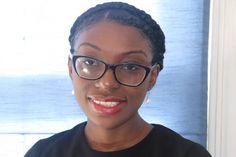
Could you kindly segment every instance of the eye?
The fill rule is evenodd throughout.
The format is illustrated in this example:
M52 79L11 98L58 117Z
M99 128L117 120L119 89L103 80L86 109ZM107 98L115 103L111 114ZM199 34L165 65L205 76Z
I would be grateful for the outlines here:
M140 69L141 68L137 65L133 64L124 64L122 69L128 71L135 71Z
M82 62L83 62L83 64L90 66L95 66L99 64L99 62L94 59L90 58L84 58Z

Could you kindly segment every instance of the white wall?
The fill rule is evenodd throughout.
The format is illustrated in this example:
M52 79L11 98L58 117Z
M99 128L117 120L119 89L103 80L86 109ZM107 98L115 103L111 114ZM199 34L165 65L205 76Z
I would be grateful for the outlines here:
M236 157L236 0L213 0L211 7L211 23L210 28L211 32L210 35L209 56L210 60L209 77L209 110L208 147L213 157Z

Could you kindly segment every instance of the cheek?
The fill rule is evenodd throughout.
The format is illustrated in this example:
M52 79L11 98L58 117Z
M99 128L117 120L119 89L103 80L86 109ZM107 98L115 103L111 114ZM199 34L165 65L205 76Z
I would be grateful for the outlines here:
M72 82L74 90L74 95L76 99L79 103L80 104L84 104L84 103L86 100L86 94L91 85L91 82L86 80L81 79L77 76L72 76Z
M127 91L127 95L129 103L129 104L137 106L141 106L145 97L146 93L145 87L144 89L141 85L140 87L133 88L131 91L130 89L128 93Z
M149 91L150 87L150 74L146 79L140 86L136 87L129 91L129 94L126 94L130 96L129 97L130 103L139 105L143 105L142 104L145 98L147 92Z

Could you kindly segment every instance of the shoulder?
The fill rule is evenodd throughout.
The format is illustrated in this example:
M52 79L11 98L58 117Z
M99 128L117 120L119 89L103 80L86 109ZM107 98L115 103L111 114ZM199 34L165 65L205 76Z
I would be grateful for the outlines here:
M166 154L170 155L168 156L183 157L210 157L210 155L204 147L199 144L189 140L183 137L177 133L170 129L161 125L153 124L154 127L152 133L152 138L156 140L154 143L158 146L156 147L161 147L161 151L163 155Z
M39 140L38 142L34 144L32 148L25 154L25 157L41 157L48 156L45 154L54 154L53 157L56 156L54 157L58 156L55 154L61 153L61 151L68 149L74 145L73 141L74 141L82 136L84 128L85 124L86 125L85 121L84 123L82 123L69 130L64 131L56 134L48 138Z

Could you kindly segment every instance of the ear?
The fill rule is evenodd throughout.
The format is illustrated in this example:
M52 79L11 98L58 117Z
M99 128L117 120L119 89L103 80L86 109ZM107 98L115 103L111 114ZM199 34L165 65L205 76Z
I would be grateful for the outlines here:
M72 79L73 68L72 63L73 65L71 57L69 55L68 57L68 70L70 78Z
M155 69L152 69L150 77L148 91L149 91L153 88L156 83L160 70L160 67L161 66L157 65L153 68Z

